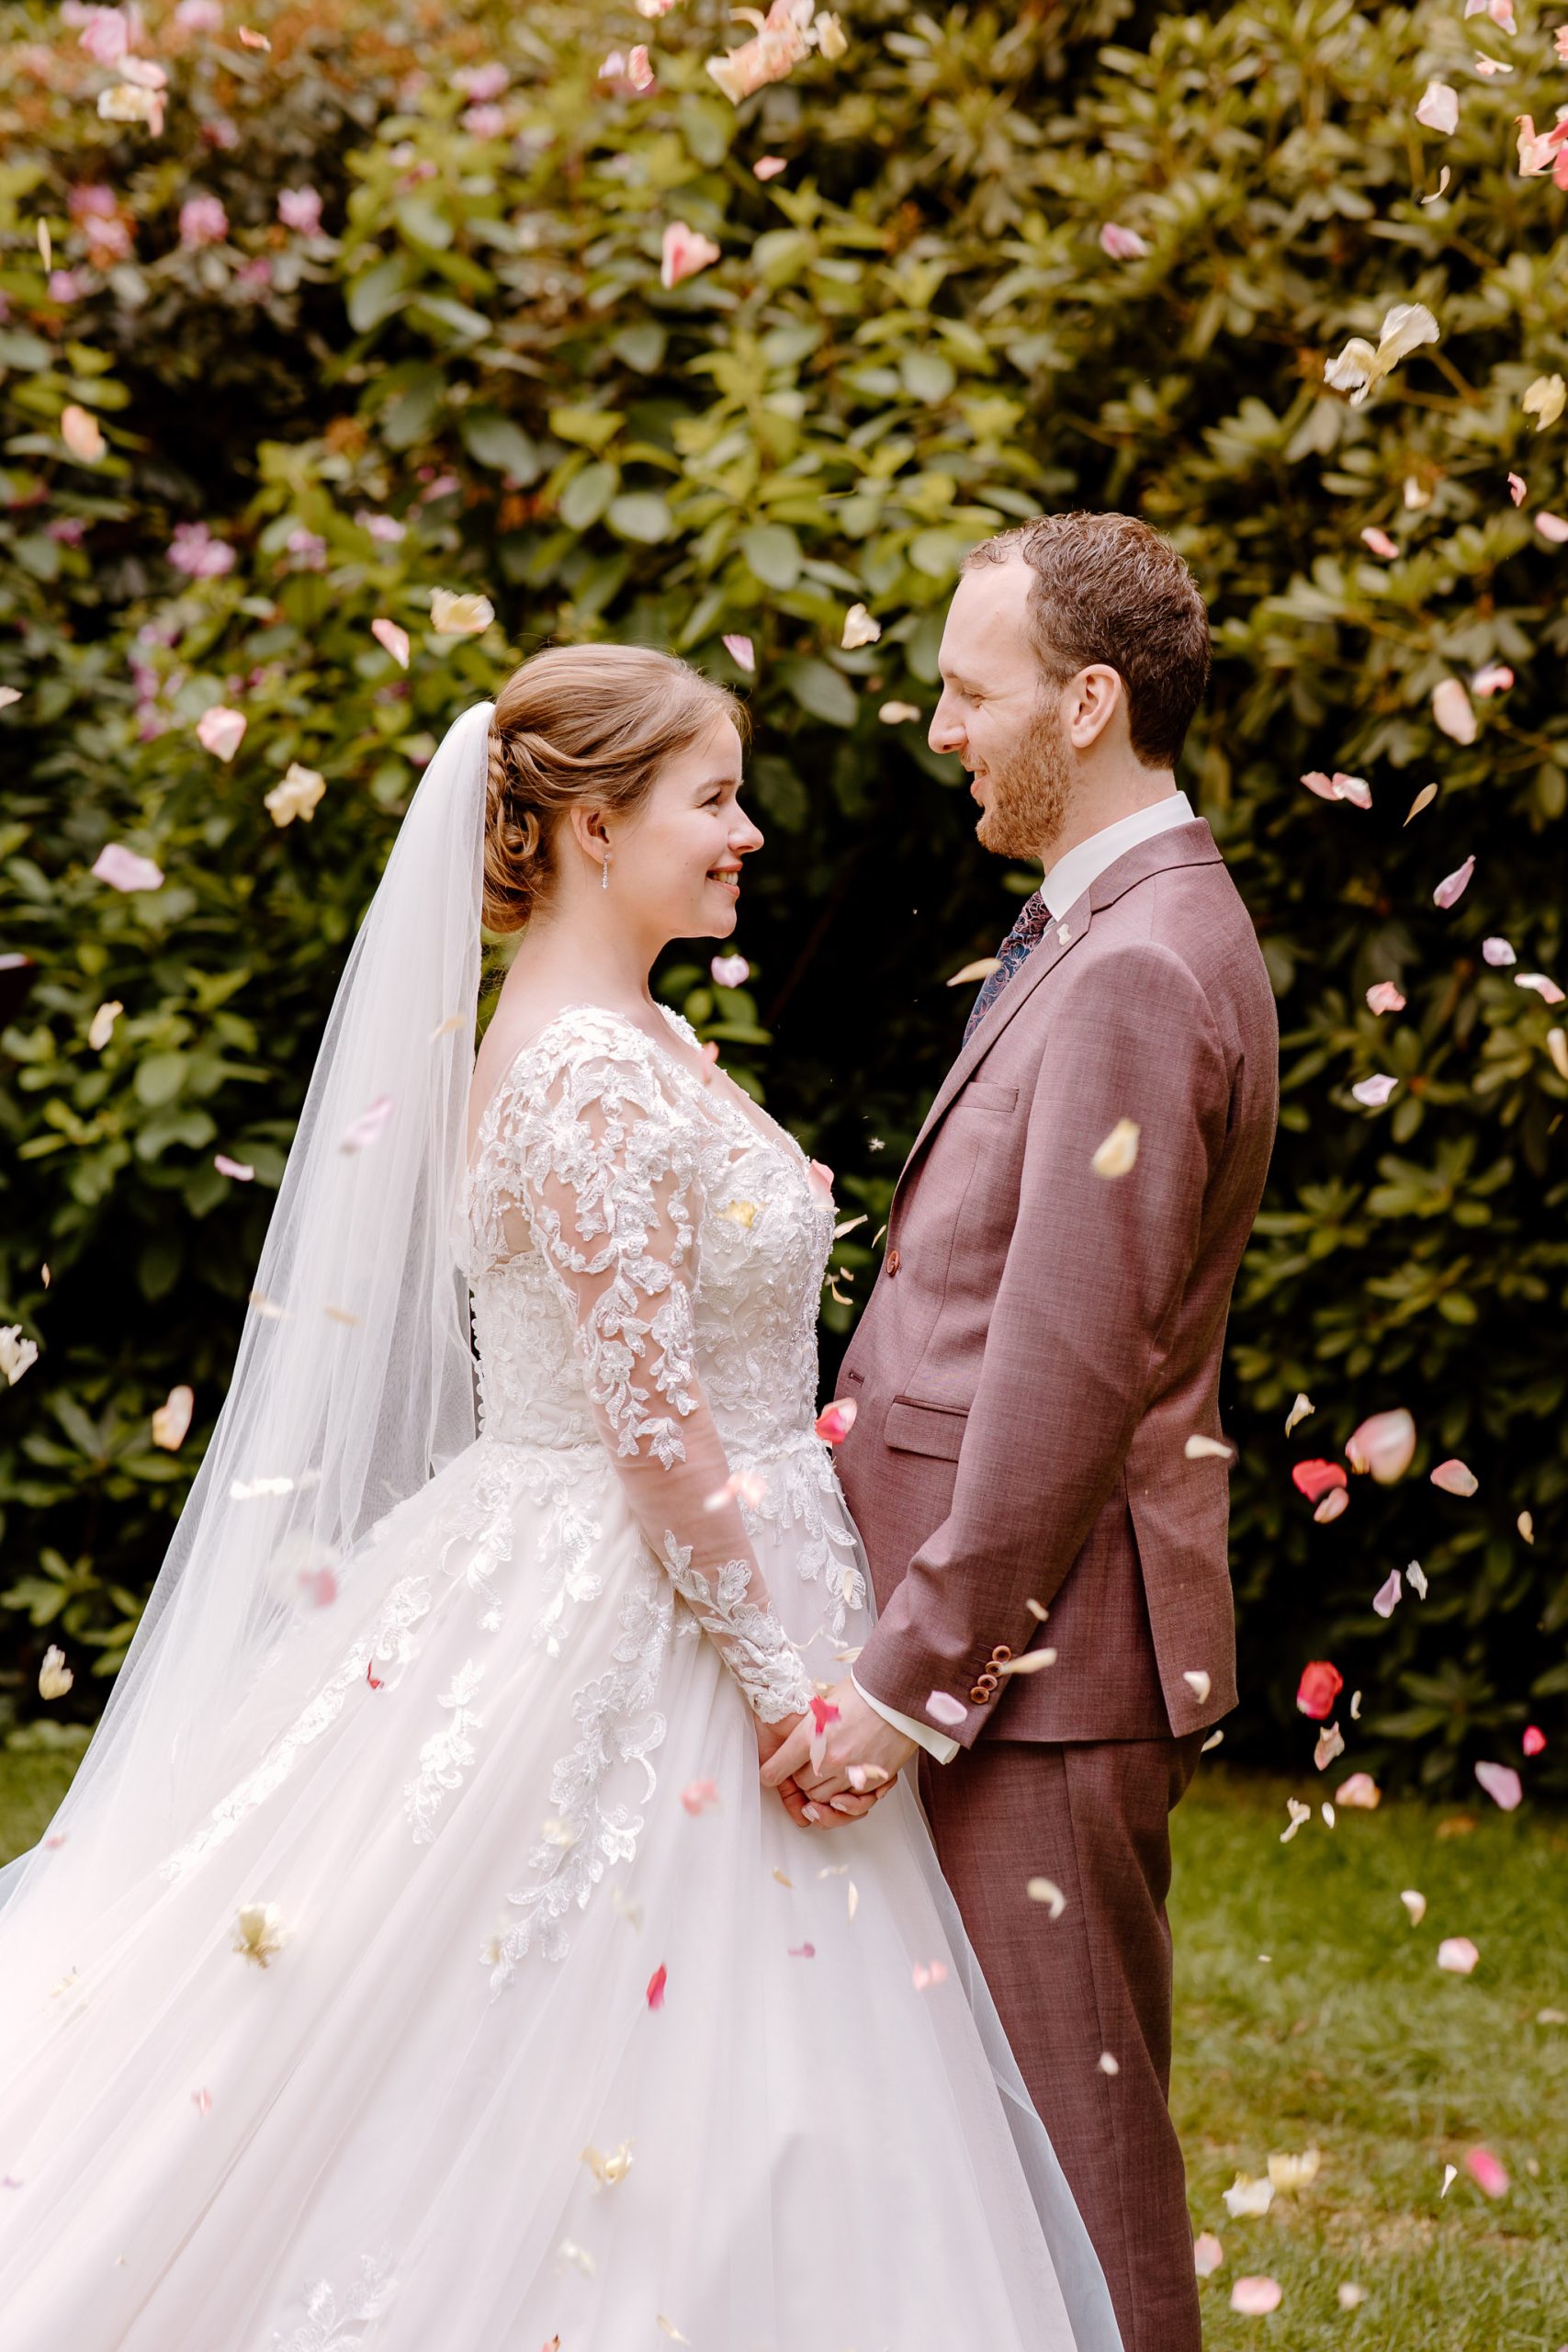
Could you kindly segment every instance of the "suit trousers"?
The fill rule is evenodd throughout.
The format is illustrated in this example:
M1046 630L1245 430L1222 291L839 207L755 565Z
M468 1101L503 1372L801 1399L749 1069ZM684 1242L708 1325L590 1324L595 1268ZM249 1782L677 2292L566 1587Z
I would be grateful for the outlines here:
M1204 1733L1178 1737L1069 1745L985 1739L944 1766L922 1755L918 1781L937 1851L1021 2069L1100 2257L1127 2352L1201 2352L1201 2324L1182 2157L1168 2106L1172 2023L1171 1939L1165 1907L1170 1876L1168 1815L1192 1778ZM1051 1879L1066 1899L1059 1918L1025 1892L1028 1880Z

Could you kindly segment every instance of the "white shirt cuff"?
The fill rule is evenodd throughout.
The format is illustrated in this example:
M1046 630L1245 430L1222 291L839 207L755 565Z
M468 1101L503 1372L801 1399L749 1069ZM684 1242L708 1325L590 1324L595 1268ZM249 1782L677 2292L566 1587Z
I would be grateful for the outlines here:
M941 1763L949 1763L959 1753L959 1744L949 1736L931 1725L904 1714L882 1702L860 1684L852 1668L851 1679L857 1690L869 1705L892 1726L915 1742Z

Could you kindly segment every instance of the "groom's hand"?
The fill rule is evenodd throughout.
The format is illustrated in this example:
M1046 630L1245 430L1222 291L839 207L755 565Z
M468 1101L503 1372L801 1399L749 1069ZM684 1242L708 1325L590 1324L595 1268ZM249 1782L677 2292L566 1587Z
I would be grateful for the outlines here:
M899 1771L917 1753L917 1744L897 1731L868 1705L848 1676L829 1693L828 1705L838 1713L826 1725L814 1763L811 1747L816 1725L810 1713L804 1715L762 1768L762 1784L774 1789L790 1781L802 1799L817 1809L827 1826L865 1809L891 1787ZM864 1776L858 1789L851 1777L852 1767Z

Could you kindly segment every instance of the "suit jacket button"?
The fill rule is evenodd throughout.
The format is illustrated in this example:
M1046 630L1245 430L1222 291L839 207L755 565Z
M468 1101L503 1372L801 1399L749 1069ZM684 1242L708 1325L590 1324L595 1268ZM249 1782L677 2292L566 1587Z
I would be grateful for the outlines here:
M990 1694L986 1690L977 1685L971 1688L970 1699L976 1703L984 1703Z
M901 1259L899 1250L896 1247L888 1251L886 1260L886 1271L889 1276L896 1276L900 1268Z
M987 1669L979 1675L977 1685L988 1698L999 1686L999 1679Z
M995 1646L991 1655L992 1663L1004 1662L1011 1658L1013 1654L1010 1646L1003 1643Z

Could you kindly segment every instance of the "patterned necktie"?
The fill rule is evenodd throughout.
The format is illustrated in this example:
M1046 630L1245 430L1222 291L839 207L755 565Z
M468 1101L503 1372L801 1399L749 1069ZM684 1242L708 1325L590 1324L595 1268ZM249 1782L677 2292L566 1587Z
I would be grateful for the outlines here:
M977 994L966 1023L964 1039L965 1045L993 1002L1040 941L1053 919L1038 889L1025 902L1012 928L999 947L998 968L987 978Z

